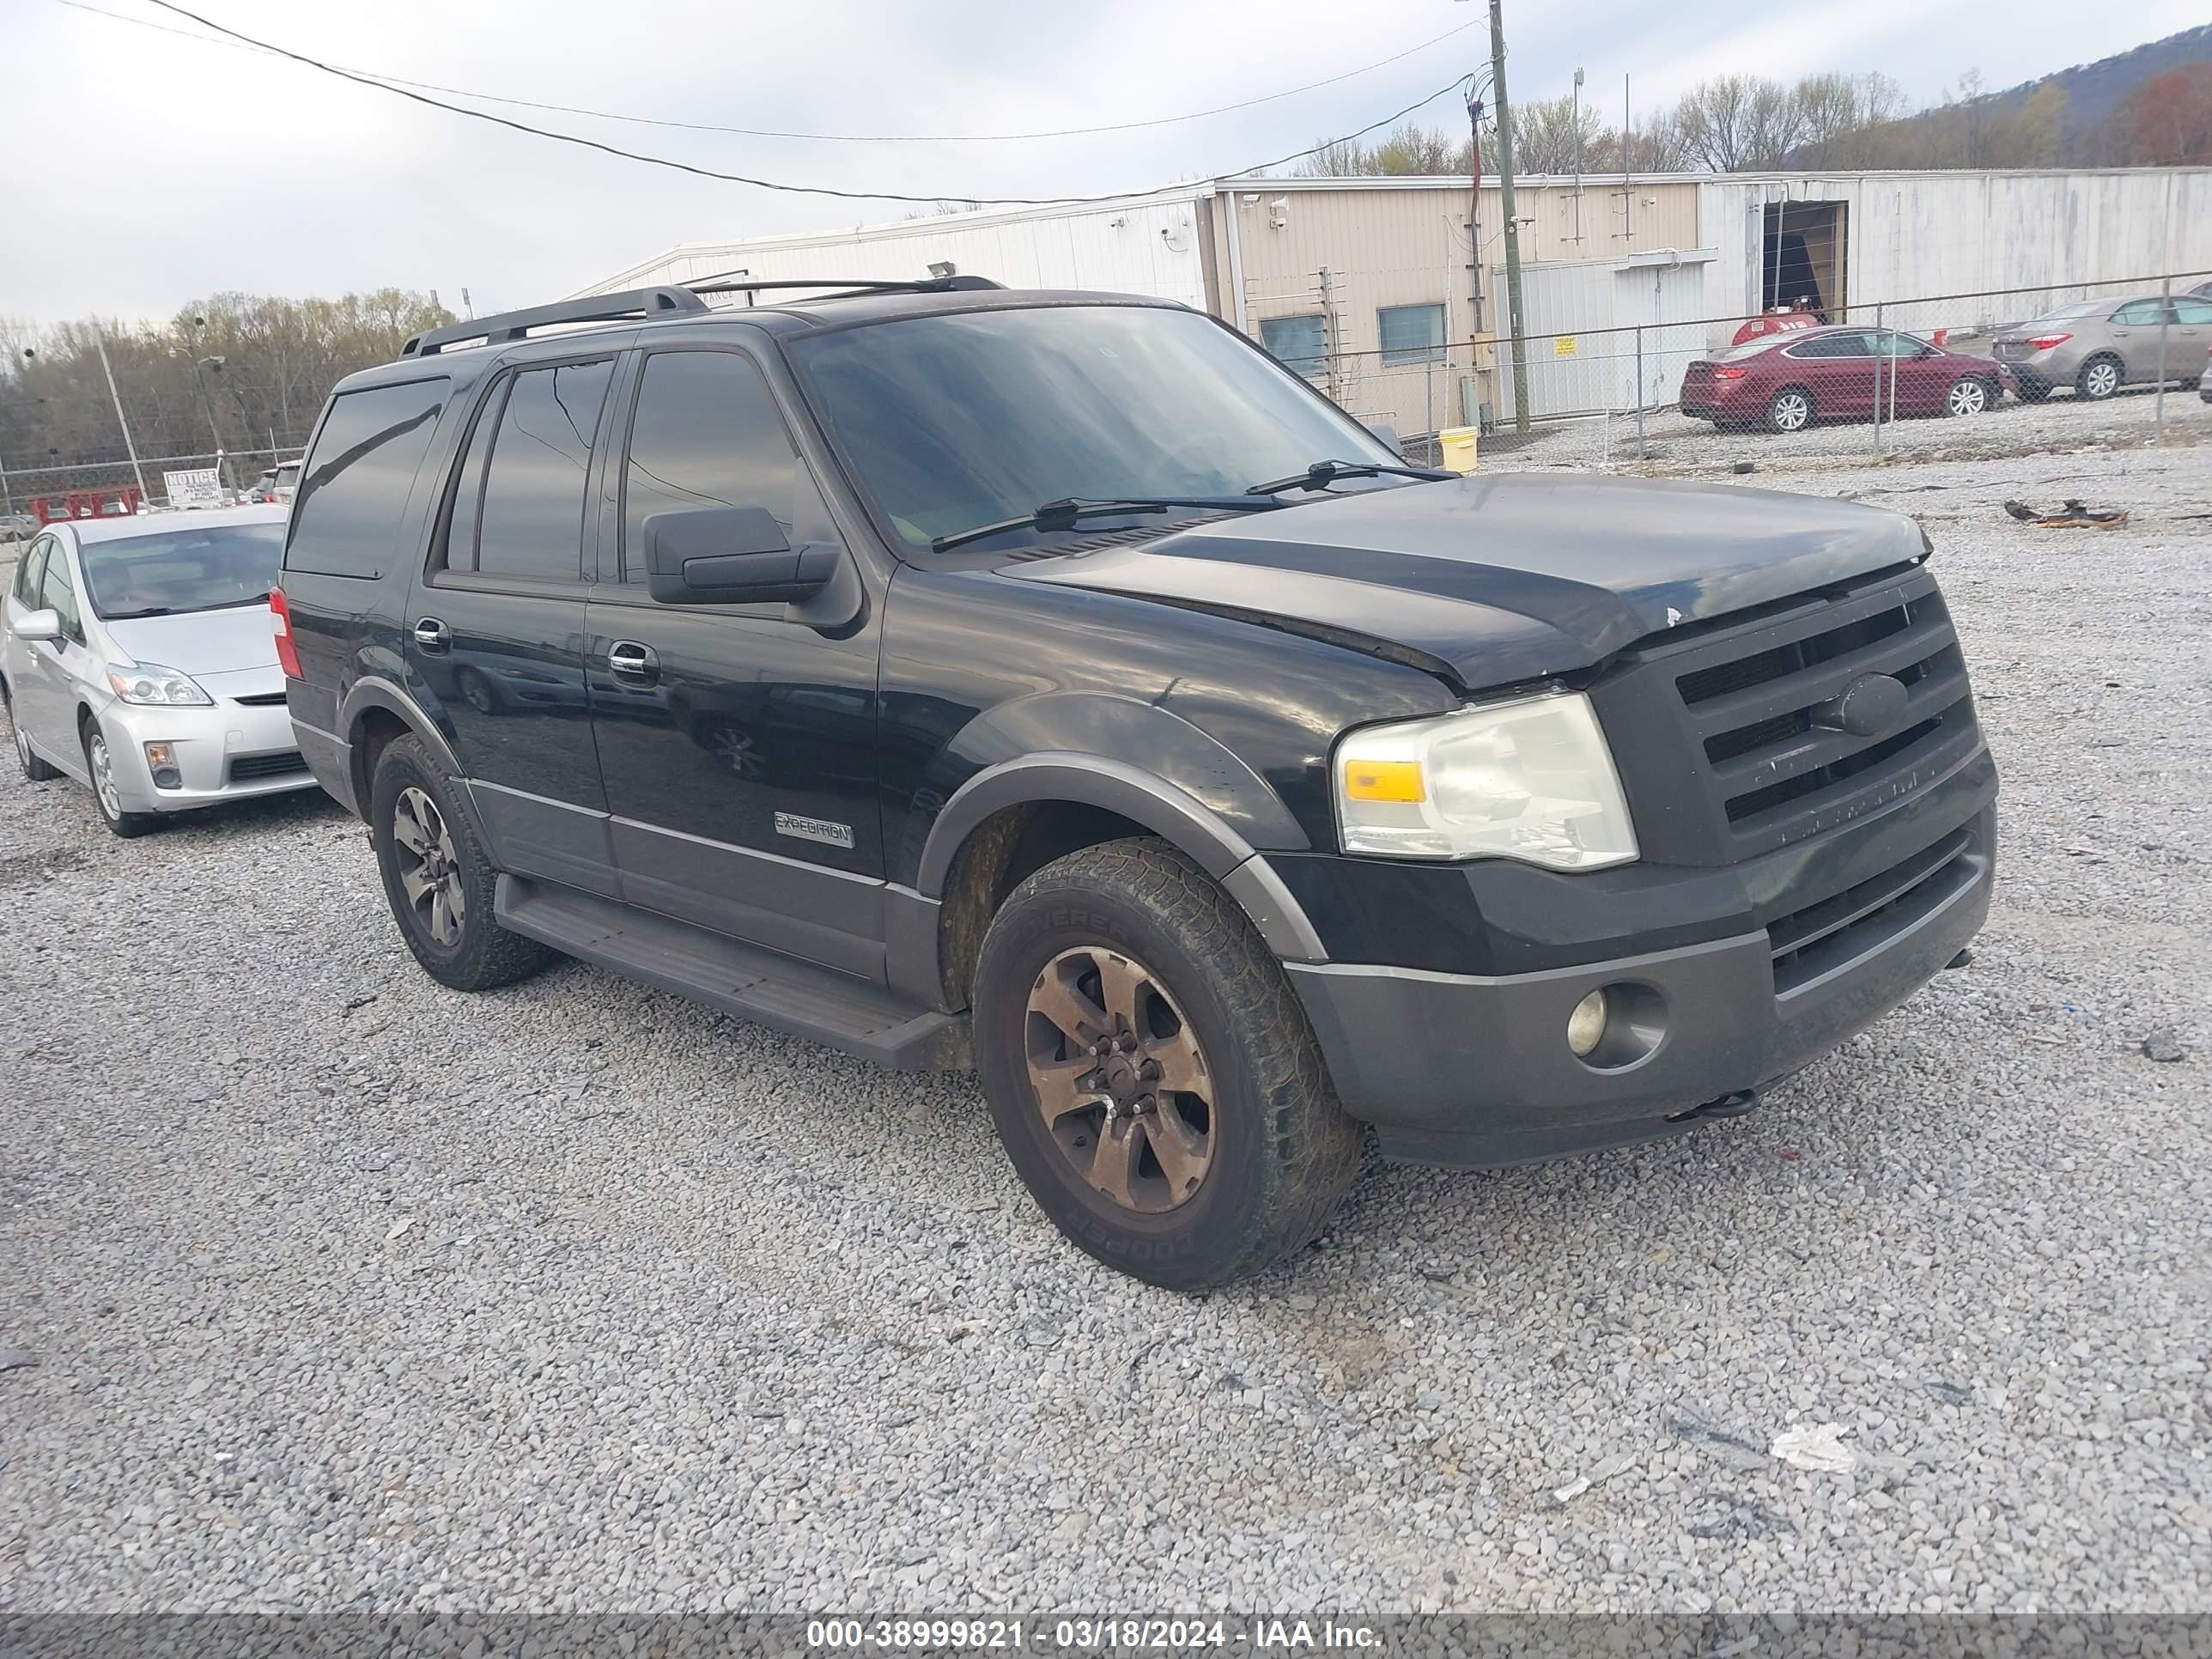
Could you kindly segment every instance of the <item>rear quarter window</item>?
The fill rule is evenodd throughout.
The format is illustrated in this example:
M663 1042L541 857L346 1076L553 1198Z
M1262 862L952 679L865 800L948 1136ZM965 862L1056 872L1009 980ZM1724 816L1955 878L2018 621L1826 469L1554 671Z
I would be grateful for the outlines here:
M300 472L283 568L287 571L372 579L404 562L396 545L414 483L451 388L443 378L368 387L335 397Z

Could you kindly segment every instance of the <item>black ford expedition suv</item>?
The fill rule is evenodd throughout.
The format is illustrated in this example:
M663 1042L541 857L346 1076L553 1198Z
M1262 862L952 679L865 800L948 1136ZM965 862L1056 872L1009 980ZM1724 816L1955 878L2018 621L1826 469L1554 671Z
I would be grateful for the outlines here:
M429 975L465 991L510 982L561 952L899 1067L975 1068L1006 1150L1039 1204L1080 1248L1146 1280L1189 1290L1259 1268L1315 1236L1355 1176L1367 1125L1387 1156L1484 1167L1660 1136L1732 1114L1911 994L1978 929L1990 895L1996 780L1923 534L1910 520L1856 504L1701 483L1422 471L1231 329L1177 305L1093 294L1018 292L957 276L723 311L678 288L553 306L434 331L335 390L302 474L275 611L299 741L321 783L367 821L400 934Z

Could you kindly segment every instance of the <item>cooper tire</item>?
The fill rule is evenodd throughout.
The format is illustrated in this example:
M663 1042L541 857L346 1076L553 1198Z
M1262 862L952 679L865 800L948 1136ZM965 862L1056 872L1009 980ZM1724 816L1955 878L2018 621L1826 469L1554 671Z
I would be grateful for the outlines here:
M548 947L500 927L494 920L495 872L459 799L459 789L418 738L397 738L379 754L371 783L369 822L380 877L399 932L422 969L438 981L459 991L482 991L512 983L542 969L556 955ZM398 831L403 817L410 829L404 842Z
M1200 1291L1259 1271L1311 1242L1340 1205L1360 1169L1362 1129L1340 1108L1296 992L1246 916L1196 865L1164 842L1146 837L1103 844L1068 854L1024 880L996 913L981 948L971 1000L978 1066L1001 1143L1039 1206L1078 1248L1131 1276L1178 1291ZM1137 1048L1124 1058L1152 1069L1157 1104L1114 1123L1110 1097L1048 1117L1058 1070L1087 1064L1087 1051L1035 1005L1055 975L1100 1015L1114 997L1085 991L1106 972L1143 978ZM1133 1149L1119 1177L1097 1182L1119 1134ZM1183 1074L1163 1073L1147 1054L1181 1048ZM1203 1165L1178 1192L1175 1176Z
M3 682L0 684L0 707L4 707L9 714L13 736L13 745L21 775L27 782L49 782L63 775L60 770L36 755L31 748L27 736L14 715L11 698Z

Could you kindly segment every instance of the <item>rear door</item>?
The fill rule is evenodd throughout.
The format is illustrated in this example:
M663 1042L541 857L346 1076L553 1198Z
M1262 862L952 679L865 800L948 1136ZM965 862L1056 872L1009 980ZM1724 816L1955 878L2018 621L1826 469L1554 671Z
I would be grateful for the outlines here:
M845 542L766 371L775 365L730 342L734 331L718 326L713 343L658 345L639 359L607 493L600 581L589 605L587 657L595 732L624 899L794 956L875 980L882 975L882 854L876 746L878 605L869 603L857 623L801 620L788 605L661 605L650 597L644 565L643 521L654 513L714 505L766 507L794 547Z
M609 894L617 890L599 769L592 742L582 657L587 576L597 515L591 514L596 449L617 355L596 339L591 353L539 351L500 373L480 398L447 492L428 571L412 594L404 647L416 678L432 693L501 868Z
M2212 300L2181 295L2172 301L2173 318L2165 353L2165 373L2170 380L2196 381L2206 364L2208 348L2212 348Z
M1796 376L1811 391L1817 414L1822 416L1870 415L1874 405L1875 359L1864 332L1854 329L1813 336L1788 347L1784 354L1797 365Z
M2160 325L2168 316L2166 302L2154 297L2130 301L2111 314L2108 331L2112 343L2124 361L2124 379L2129 382L2145 382L2155 378ZM2170 337L2167 349L2172 350Z

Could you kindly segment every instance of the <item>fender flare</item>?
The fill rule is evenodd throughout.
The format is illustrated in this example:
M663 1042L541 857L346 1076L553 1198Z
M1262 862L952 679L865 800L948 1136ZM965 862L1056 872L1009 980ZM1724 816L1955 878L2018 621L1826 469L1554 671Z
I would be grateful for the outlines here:
M1122 761L1074 751L1045 751L1006 761L979 772L961 785L938 815L926 842L915 883L921 898L940 901L954 859L970 835L989 817L1010 806L1044 801L1071 801L1106 810L1142 825L1195 860L1236 899L1279 957L1296 962L1327 962L1327 950L1301 907L1258 851L1196 798L1171 782Z
M402 687L381 675L364 675L356 681L341 700L337 712L338 738L345 744L346 763L350 776L356 749L356 731L364 713L374 708L394 715L428 747L458 784L472 810L475 804L465 769L435 721ZM363 779L356 781L356 793L361 795L358 815L366 818L368 806Z

